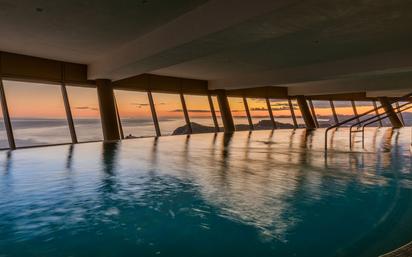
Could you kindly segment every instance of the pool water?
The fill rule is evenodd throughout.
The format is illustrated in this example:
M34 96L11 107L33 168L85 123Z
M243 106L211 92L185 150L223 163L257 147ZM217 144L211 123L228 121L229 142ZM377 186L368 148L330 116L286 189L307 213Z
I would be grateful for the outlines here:
M248 256L377 256L394 249L412 240L412 184L410 144L411 132L409 128L399 130L370 128L366 134L366 148L362 149L357 136L355 148L349 152L347 133L345 129L332 132L329 139L330 153L325 157L323 150L323 129L310 133L303 130L288 130L239 132L232 135L208 134L127 140L116 143L94 143L37 148L0 152L0 256Z

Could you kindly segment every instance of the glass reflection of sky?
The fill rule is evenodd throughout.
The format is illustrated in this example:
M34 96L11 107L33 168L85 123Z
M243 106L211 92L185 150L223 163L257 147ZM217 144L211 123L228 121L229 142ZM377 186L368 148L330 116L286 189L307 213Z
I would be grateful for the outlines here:
M19 150L1 153L0 188L0 255L11 256L137 256L276 256L376 256L399 246L411 240L412 222L410 203L412 199L412 185L409 129L394 130L370 128L367 132L366 149L360 149L360 143L349 153L347 130L333 131L329 137L331 150L325 159L323 149L323 131L290 130L239 132L232 135L214 134L139 139L107 144L97 143Z

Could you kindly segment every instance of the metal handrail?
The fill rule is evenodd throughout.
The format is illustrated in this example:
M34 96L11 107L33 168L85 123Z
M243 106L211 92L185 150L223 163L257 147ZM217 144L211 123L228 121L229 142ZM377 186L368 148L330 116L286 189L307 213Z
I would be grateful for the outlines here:
M324 145L325 153L327 150L327 145L328 133L331 129L336 128L342 126L342 125L369 114L375 111L379 110L385 106L383 105L382 105L378 107L370 110L364 113L348 119L331 126L328 127L325 131L325 140ZM401 97L395 98L390 102L389 103L387 106L389 106L394 103L405 99L406 98L410 98L408 97L412 96L412 93L410 93L406 95Z
M369 121L374 119L378 117L378 118L387 113L382 113L373 116L361 121L359 121L355 123L350 126L349 135L349 145L351 149L352 147L352 141L351 139L353 131L352 132L353 127L357 126L359 127L358 125ZM397 105L394 109L398 110L403 107L412 103L411 101L410 101L406 103L401 105ZM377 120L371 123L377 122L383 119L379 119ZM386 116L389 117L389 116L390 115ZM398 112L399 114L399 111Z
M375 120L369 122L362 125L362 148L364 148L364 135L365 127L369 125L379 121L383 119L387 118L391 115L389 114L388 114L383 117L381 117ZM411 104L411 102L408 103L403 105L398 108L395 109L397 109L397 113L400 113L407 110L412 108L412 106L410 106L402 110L400 110L400 108L406 105Z

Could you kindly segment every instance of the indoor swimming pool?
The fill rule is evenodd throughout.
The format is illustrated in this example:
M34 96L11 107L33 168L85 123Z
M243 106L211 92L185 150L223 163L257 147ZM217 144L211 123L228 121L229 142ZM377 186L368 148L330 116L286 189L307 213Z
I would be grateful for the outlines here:
M134 139L111 143L91 143L22 149L0 152L0 256L258 256L379 256L412 241L412 205L411 132L410 128L395 130L388 128L369 128L366 132L365 150L361 148L360 135L354 137L355 147L349 151L347 129L330 132L328 156L324 152L324 129L308 132L304 129L207 134Z

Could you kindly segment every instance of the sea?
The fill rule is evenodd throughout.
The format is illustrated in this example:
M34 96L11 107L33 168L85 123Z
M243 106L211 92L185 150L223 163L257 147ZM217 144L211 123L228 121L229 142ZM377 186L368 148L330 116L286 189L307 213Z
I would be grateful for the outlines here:
M13 133L17 147L23 147L44 145L70 143L71 139L69 130L67 120L63 118L14 118L12 122ZM121 120L123 133L125 137L151 137L155 136L155 130L152 119L147 118L126 118ZM77 138L79 142L98 141L103 139L100 119L95 118L91 119L78 119L74 120L76 133ZM175 129L185 125L185 120L181 118L164 117L159 119L159 124L162 136L172 135ZM0 121L0 149L8 148L8 141L4 123ZM212 119L209 117L197 117L190 120L205 126L214 126ZM332 124L333 117L323 116L318 118L319 123L324 127ZM235 124L247 124L247 117L234 117ZM404 114L405 125L412 125L412 114L408 113ZM282 123L292 123L291 117L277 117L276 121ZM260 120L266 118L254 118L252 122L256 123ZM340 121L350 117L340 116ZM303 119L299 118L297 123L303 123ZM389 126L388 122L384 120L384 125ZM218 120L219 126L223 124Z

